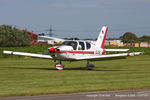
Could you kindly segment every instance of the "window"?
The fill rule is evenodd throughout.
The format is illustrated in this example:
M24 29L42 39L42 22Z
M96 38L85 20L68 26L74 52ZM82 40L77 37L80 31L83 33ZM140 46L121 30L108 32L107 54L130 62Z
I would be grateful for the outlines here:
M85 50L85 46L84 42L79 41L79 45L81 46L81 49L78 48L78 50Z
M73 41L65 41L61 44L64 45L72 46L75 51L77 48L77 42Z
M91 44L87 42L86 43L86 48L89 49L91 48Z

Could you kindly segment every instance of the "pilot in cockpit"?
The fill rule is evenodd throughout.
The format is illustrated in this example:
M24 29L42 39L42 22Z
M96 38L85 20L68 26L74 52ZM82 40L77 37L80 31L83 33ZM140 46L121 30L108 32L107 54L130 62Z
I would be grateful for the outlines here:
M82 46L80 45L78 45L78 50L82 50Z
M74 50L78 47L76 45L73 41L71 44L71 46L72 46Z

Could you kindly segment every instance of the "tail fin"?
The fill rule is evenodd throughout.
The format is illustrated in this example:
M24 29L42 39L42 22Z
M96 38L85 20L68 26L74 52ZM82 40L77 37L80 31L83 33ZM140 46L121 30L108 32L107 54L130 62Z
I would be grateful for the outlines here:
M108 29L108 27L107 26L103 26L98 37L96 42L96 46L99 48L104 48L104 45L107 33Z

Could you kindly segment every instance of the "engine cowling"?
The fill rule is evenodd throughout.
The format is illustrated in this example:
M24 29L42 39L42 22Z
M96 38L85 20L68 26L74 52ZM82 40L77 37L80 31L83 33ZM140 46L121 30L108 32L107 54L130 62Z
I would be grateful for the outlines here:
M48 49L49 53L58 53L62 51L72 51L73 49L73 47L71 46L61 46L57 47L52 47Z

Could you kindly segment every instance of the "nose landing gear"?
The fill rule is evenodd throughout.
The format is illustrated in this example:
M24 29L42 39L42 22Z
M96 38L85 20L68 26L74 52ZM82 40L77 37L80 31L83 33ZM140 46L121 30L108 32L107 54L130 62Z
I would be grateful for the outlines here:
M64 69L64 65L60 63L62 62L60 61L58 61L60 62L55 64L55 68L58 70L63 70Z
M64 69L64 65L63 65L59 63L58 62L55 66L56 69L59 70L63 70Z

